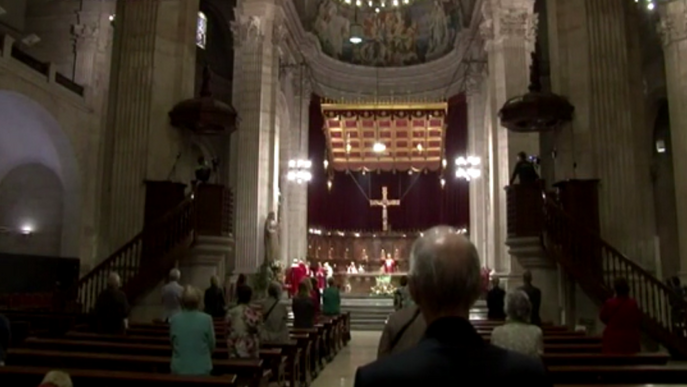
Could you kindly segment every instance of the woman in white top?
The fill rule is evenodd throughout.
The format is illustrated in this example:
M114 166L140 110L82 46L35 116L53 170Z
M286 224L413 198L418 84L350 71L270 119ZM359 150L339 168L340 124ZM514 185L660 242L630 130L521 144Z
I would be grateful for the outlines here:
M506 295L505 306L505 311L507 316L507 320L505 324L494 329L491 336L491 344L506 349L533 356L540 356L543 352L543 334L540 328L530 323L531 310L532 306L526 293L521 290L515 290L510 292Z

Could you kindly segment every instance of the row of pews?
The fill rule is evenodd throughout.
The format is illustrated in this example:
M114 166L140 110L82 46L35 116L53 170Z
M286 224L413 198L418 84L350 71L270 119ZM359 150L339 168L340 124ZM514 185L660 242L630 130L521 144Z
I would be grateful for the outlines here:
M216 386L264 387L268 385L280 387L289 386L308 387L327 364L350 341L350 316L345 314L332 318L322 318L313 329L292 329L290 342L266 344L262 346L259 359L228 359L227 350L223 344L226 334L223 321L216 321L215 328L219 347L214 354L214 376L206 378L170 376L169 366L171 353L167 326L159 324L132 324L126 336L112 336L90 333L81 328L79 317L67 315L18 313L8 315L14 326L24 326L28 333L14 343L8 354L7 367L0 367L0 385L19 387L36 387L46 372L52 369L63 369L70 373L77 387L93 383L108 387ZM601 353L601 338L557 326L544 325L544 361L556 385L594 385L685 384L687 380L687 367L669 364L669 355L661 353L645 353L626 355ZM472 322L484 339L488 341L492 331L500 322L477 320Z
M549 325L543 325L542 329L544 334L544 353L541 358L548 370L555 385L578 385L611 384L615 385L670 384L687 384L687 366L676 366L668 364L670 359L669 355L664 353L610 354L602 354L601 338L596 336L588 336L583 332L572 331L565 327ZM488 340L493 329L502 323L493 321L483 320L472 322L484 339Z
M226 344L226 328L223 321L215 321L215 329L218 347L213 356L213 377L186 377L170 375L170 361L172 352L167 325L152 323L131 324L126 336L102 335L88 332L83 325L75 324L72 329L57 335L28 336L9 350L5 367L0 367L0 385L11 385L15 387L36 387L46 372L53 369L67 370L77 387L96 383L100 386L113 387L155 387L159 386L182 387L198 386L275 387L309 387L313 380L327 364L350 340L350 314L343 314L335 317L321 317L313 329L290 329L290 342L261 344L260 359L229 359ZM25 323L27 316L10 316L12 323ZM44 324L46 319L54 318L60 321L65 316L43 315L39 319Z

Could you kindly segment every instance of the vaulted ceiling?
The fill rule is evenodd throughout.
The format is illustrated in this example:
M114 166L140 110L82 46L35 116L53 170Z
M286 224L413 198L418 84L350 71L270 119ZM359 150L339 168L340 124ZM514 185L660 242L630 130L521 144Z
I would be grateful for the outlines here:
M294 0L304 29L314 34L319 40L321 49L326 55L345 62L362 65L391 67L404 66L429 62L440 58L453 50L456 39L461 31L469 26L477 0ZM354 45L349 41L352 31L361 26L362 34L362 42Z

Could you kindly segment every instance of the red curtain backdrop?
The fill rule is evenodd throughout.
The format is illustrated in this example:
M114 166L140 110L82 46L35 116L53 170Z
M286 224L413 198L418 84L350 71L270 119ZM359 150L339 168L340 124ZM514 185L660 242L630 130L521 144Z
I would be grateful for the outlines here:
M331 191L327 186L327 176L324 169L324 157L327 144L323 130L324 120L321 111L319 98L314 96L310 108L309 157L313 163L312 168L313 178L308 187L308 223L310 228L349 231L377 231L382 229L382 208L370 206L369 200L381 199L383 186L388 187L388 199L401 199L400 206L388 207L388 219L391 230L420 230L443 224L467 229L469 222L469 182L455 178L455 157L467 155L467 105L463 94L449 99L449 108L447 120L446 146L447 169L443 172L446 183L443 189L440 182L441 176L438 172L416 173L410 175L406 172L375 172L363 174L358 172L338 172L334 174Z

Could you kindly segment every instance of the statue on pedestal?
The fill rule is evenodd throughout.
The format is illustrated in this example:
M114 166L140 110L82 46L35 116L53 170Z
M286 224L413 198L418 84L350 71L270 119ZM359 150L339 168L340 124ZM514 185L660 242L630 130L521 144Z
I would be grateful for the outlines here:
M269 213L265 222L264 231L264 245L265 251L264 262L270 264L279 259L279 224L273 211Z

